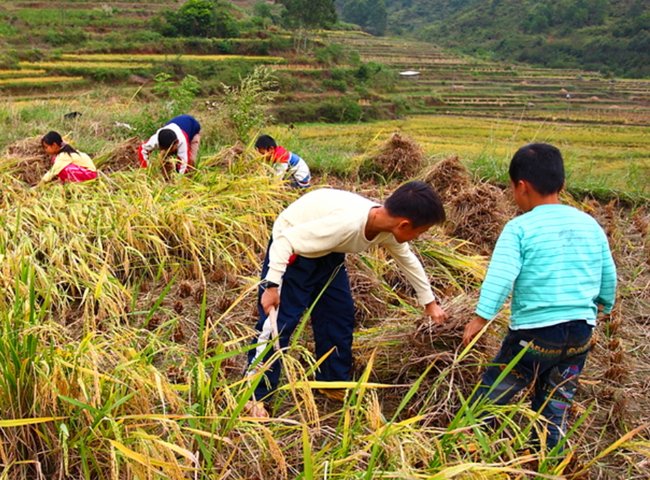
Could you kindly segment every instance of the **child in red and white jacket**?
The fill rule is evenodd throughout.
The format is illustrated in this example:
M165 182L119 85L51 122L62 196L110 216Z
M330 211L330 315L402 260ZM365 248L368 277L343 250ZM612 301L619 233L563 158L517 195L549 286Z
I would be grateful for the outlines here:
M290 152L283 147L277 145L276 141L269 135L262 135L256 140L255 147L258 152L270 160L277 176L284 178L287 176L291 176L291 186L298 188L308 188L311 184L311 177L310 170L307 164L301 157L294 153Z
M141 168L148 167L149 159L149 155L154 149L159 148L166 156L170 154L175 155L179 161L176 165L176 171L181 174L187 173L195 168L199 150L201 125L194 117L184 114L173 118L168 122L144 143L138 148L138 156Z
M49 182L57 178L63 182L82 182L95 179L97 176L97 169L93 162L87 154L80 152L64 142L60 134L54 131L50 131L41 139L41 143L46 153L52 156L52 166L48 172L43 176L39 183L42 184Z

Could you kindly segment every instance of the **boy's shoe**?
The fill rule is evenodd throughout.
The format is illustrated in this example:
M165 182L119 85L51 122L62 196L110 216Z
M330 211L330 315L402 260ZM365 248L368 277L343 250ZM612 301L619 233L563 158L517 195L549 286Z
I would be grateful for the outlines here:
M249 400L244 407L244 411L248 416L256 418L269 418L269 415L264 405L264 403L259 401Z
M327 398L334 401L341 402L345 400L346 393L346 389L317 389L318 392L323 395Z

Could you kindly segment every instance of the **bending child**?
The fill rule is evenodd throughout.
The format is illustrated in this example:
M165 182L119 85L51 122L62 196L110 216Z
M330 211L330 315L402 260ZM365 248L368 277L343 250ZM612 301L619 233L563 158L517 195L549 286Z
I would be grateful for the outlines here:
M168 122L144 143L138 148L138 155L141 167L145 169L148 165L149 155L154 149L158 148L162 151L165 158L171 155L175 155L179 160L176 164L176 169L177 173L184 174L194 169L196 165L200 143L200 133L201 127L199 122L193 117L189 115L179 115Z
M52 157L52 166L48 172L47 171L38 184L49 182L57 178L62 182L82 182L95 179L97 176L97 170L93 162L87 154L78 151L68 144L64 142L60 134L54 131L49 131L41 140L42 146L46 153Z
M414 288L419 302L424 308L425 313L437 323L445 322L446 314L437 302L422 264L407 244L446 218L440 198L425 182L414 181L402 185L382 205L354 193L332 189L319 189L306 194L287 207L277 218L273 227L272 236L262 268L262 279L258 300L259 320L256 327L260 334L253 343L259 346L249 353L249 369L260 368L259 362L266 362L272 351L264 359L260 358L271 335L270 320L267 316L272 308L277 309L277 326L280 348L287 348L291 337L305 311L316 301L311 314L317 360L328 355L319 368L315 378L322 381L345 381L351 379L354 306L345 264L345 254L362 252L377 244L386 248ZM256 416L267 416L263 402L278 387L281 365L279 360L271 364L255 390L254 399L247 406L250 413ZM320 392L331 398L343 400L344 390L325 389Z
M487 397L498 404L506 404L520 391L534 383L532 407L549 421L546 443L548 449L555 447L566 431L567 415L578 385L578 380L589 351L592 332L600 306L607 316L611 311L615 301L616 271L605 232L591 216L572 207L561 204L559 197L565 178L563 160L559 150L549 144L529 144L518 150L511 161L509 172L514 200L524 213L507 223L498 240L484 281L474 319L466 325L463 339L466 346L498 312L512 292L510 328L493 363L484 373L478 395ZM505 366L527 347L521 359L499 384L495 383Z
M283 146L278 146L275 140L270 135L262 135L257 140L255 144L257 151L270 161L278 177L285 178L290 177L292 186L296 188L306 188L310 186L311 179L310 170L307 164L301 157L294 153L287 151Z

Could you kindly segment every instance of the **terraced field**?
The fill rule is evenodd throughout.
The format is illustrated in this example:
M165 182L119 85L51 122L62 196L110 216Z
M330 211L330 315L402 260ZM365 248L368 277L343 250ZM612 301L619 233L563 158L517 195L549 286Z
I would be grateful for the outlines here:
M609 79L595 72L538 68L519 65L499 65L445 52L430 44L377 38L366 35L345 33L323 36L330 41L337 42L359 52L363 60L385 64L398 71L411 70L420 72L418 76L401 78L391 97L406 100L412 107L410 112L420 114L455 114L490 117L535 119L551 121L566 121L639 125L650 125L650 80Z

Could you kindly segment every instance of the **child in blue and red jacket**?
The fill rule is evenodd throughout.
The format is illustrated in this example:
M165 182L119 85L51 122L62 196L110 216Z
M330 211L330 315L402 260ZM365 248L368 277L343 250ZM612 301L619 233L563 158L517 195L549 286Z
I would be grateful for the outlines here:
M284 178L290 175L291 179L291 186L299 188L306 188L310 186L311 178L310 170L307 164L301 157L294 153L290 152L283 147L277 145L276 141L269 135L262 135L256 140L255 147L258 152L271 162L277 176Z
M157 148L164 152L165 156L173 153L179 160L176 166L176 171L181 174L187 173L195 168L197 158L200 144L200 135L201 127L199 122L193 117L189 115L180 115L173 118L153 135L149 140L141 145L138 150L138 155L141 167L145 169L148 165L149 156L150 152Z

